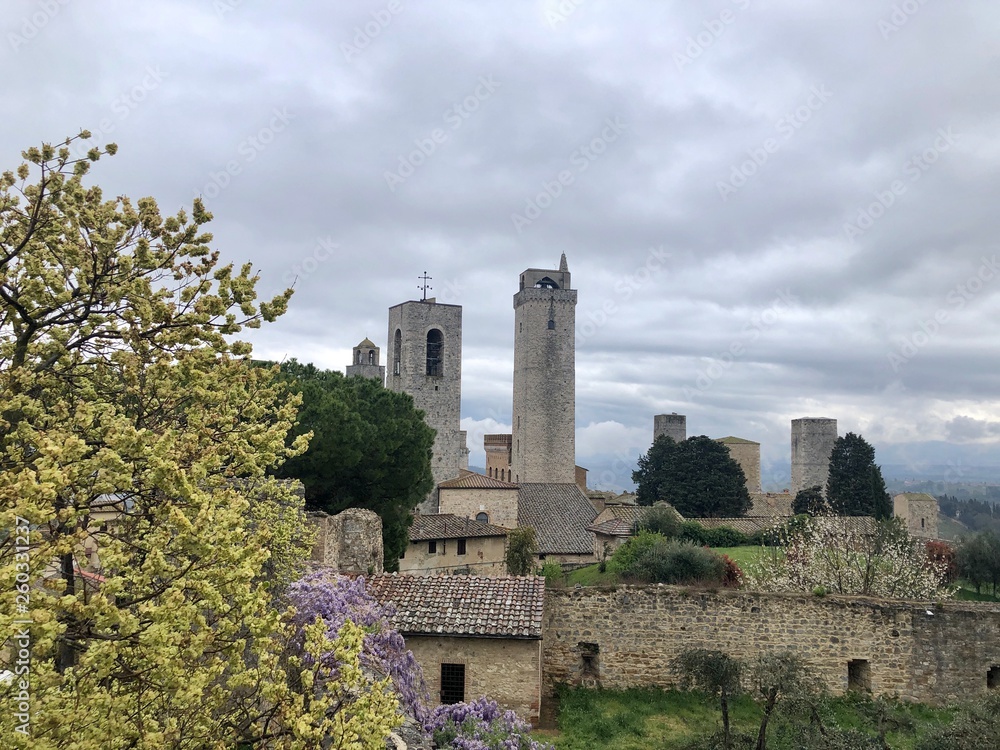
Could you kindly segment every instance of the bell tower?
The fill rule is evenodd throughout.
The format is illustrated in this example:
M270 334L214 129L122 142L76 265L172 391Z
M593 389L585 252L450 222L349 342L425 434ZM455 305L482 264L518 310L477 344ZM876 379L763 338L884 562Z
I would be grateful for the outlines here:
M426 423L436 431L432 455L432 469L435 487L417 510L423 514L438 513L437 484L456 477L469 465L465 431L460 430L462 335L462 306L439 303L432 297L418 301L408 301L389 308L388 318L388 345L386 389L411 394L416 408L423 411Z
M515 325L511 466L514 482L575 483L575 309L578 292L571 288L571 275L563 253L558 270L526 269L520 276L519 291L514 295Z

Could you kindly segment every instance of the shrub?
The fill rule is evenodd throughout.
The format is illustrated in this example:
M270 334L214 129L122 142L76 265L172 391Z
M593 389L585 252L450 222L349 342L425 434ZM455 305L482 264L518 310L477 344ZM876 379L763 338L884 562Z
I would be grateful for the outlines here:
M721 555L724 566L723 585L728 588L740 588L743 582L744 574L738 563L727 555Z
M694 521L687 521L682 524L677 536L680 539L688 541L700 546L717 547L733 547L752 545L751 537L735 529L728 527L706 528Z
M546 586L557 586L563 584L564 575L561 566L555 562L545 562L541 567L539 572L546 579Z
M626 574L628 570L632 568L637 558L659 541L666 540L662 535L648 531L639 531L616 550L606 566L608 571L620 574Z
M673 540L660 540L637 557L631 567L622 573L639 581L653 583L717 585L724 583L726 567L721 556L704 547L700 547L690 543Z
M958 576L958 567L955 548L945 542L931 540L926 543L926 551L928 559L931 563L935 563L941 565L944 570L942 579L944 583L951 584L957 580Z
M670 506L664 503L657 503L648 509L633 525L633 532L644 530L660 534L666 538L676 537L681 532L682 520L678 513Z
M425 729L433 738L435 748L460 748L464 750L550 750L553 746L533 740L530 736L530 725L518 718L514 712L502 710L495 701L484 697L472 702L438 706L425 724Z

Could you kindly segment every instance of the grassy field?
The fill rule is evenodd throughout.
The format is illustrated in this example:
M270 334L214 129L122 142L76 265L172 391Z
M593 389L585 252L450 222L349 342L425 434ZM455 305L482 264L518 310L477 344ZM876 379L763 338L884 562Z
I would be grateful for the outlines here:
M698 693L649 689L618 691L572 689L564 691L560 698L557 730L538 731L537 737L553 744L559 750L645 750L651 748L680 750L722 729L717 700ZM949 723L953 715L952 710L930 708L922 705L887 702L878 704L849 695L825 702L820 710L825 725L857 730L874 736L880 704L885 725L892 728L886 734L887 744L894 750L912 750L915 742L927 729ZM734 730L755 736L761 715L760 708L744 695L731 705L731 719ZM801 726L780 718L772 722L768 734L768 749L783 750L802 747L794 741L802 734Z

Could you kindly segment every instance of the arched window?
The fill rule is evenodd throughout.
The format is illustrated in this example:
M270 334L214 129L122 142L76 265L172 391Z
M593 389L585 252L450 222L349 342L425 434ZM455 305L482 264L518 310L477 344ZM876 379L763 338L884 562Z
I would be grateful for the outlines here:
M484 512L481 512L476 515L476 520L480 522L489 523L489 518L488 514Z
M426 346L426 374L429 376L439 376L443 375L443 368L444 348L443 333L438 329L432 329L427 333Z
M397 329L394 336L393 351L393 375L399 375L401 371L401 367L400 363L401 359L401 330Z
M360 350L359 349L356 353L356 364L360 365L362 362L362 354Z
M375 364L375 351L373 350L369 350L368 355L368 364L373 365Z

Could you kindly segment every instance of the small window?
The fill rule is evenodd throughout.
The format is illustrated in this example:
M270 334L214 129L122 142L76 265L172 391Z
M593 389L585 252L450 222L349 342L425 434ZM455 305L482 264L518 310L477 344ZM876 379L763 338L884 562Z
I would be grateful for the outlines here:
M925 519L923 518L921 518L921 529L924 529L925 527Z
M465 701L465 664L457 664L441 663L441 682L440 699L442 704L452 704Z
M394 334L393 351L394 374L399 375L400 373L401 349L401 330L397 329Z
M457 555L466 555L466 539L457 539Z
M360 365L362 362L362 353L359 349L356 353L356 364Z
M375 363L375 354L374 350L369 350L368 356L370 365L374 365Z
M436 540L432 540L428 542L428 554L436 554L437 550L437 544Z
M484 512L481 512L476 515L476 520L480 522L488 523L489 519L488 514Z
M439 376L443 375L443 354L444 344L443 333L438 329L432 329L427 333L426 344L426 375L431 376Z
M992 666L987 673L987 688L991 690L1000 689L1000 666Z
M554 330L555 328L555 324L554 320L550 319L549 318L547 325L548 330Z
M871 684L870 665L868 661L859 659L848 661L848 690L869 693L871 692Z

